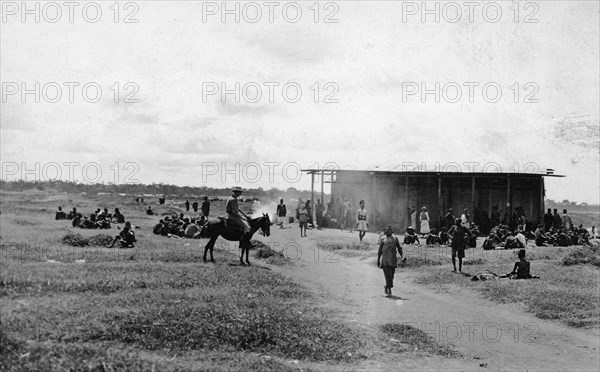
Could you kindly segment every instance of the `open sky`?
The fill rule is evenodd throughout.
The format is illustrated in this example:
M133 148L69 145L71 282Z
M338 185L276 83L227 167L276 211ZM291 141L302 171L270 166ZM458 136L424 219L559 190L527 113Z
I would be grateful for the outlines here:
M547 198L600 203L600 118L599 1L539 1L518 3L518 11L510 1L474 2L471 9L462 2L428 2L429 13L425 13L420 2L383 1L287 2L228 2L225 13L221 2L182 1L86 2L75 2L73 8L41 2L2 2L0 33L2 96L0 138L3 179L60 177L67 179L192 185L297 188L310 188L308 177L297 178L295 170L328 163L362 169L415 162L434 169L435 163L499 163L502 167L551 169L568 177L547 180ZM262 174L257 174L255 164L261 165ZM222 87L232 91L222 97ZM423 87L431 92L422 97Z

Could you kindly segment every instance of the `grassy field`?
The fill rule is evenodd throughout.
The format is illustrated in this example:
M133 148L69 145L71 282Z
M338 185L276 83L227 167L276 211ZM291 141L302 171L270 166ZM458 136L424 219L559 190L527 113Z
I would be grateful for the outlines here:
M0 343L1 347L0 370L132 370L274 370L347 369L386 350L393 354L412 352L412 344L424 346L433 354L454 355L446 345L441 345L409 328L390 327L373 332L346 325L309 290L270 270L268 264L289 264L284 257L262 246L255 250L254 260L263 259L263 264L250 267L239 267L236 244L217 243L215 253L216 264L203 264L202 259L204 240L171 239L153 235L150 229L163 214L181 210L176 206L154 206L160 216L147 216L144 212L146 206L133 202L130 198L26 192L22 193L1 193L1 227L0 297L2 304ZM67 211L74 206L86 215L98 208L119 208L136 227L137 247L132 249L107 249L100 244L118 232L115 227L109 230L83 230L70 227L70 221L54 221L54 211L59 204ZM75 233L90 239L91 245L81 247L64 244L63 237ZM389 334L401 339L405 347L391 346ZM213 210L217 215L223 208L222 203L213 203Z

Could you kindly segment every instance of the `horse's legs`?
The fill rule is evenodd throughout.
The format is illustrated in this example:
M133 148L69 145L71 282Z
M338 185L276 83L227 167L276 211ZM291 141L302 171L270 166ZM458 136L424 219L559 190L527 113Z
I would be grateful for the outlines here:
M218 237L218 234L217 236L211 237L208 243L206 244L203 257L203 261L205 262L207 261L206 256L209 249L210 249L211 258L211 262L213 262L214 264L213 250L215 242Z
M244 252L245 246L243 239L242 241L241 239L239 243L240 253L240 263L242 266L245 265L243 259Z
M245 244L246 263L248 265L250 265L249 258L248 260L249 251L251 247L252 243L249 241L248 240Z

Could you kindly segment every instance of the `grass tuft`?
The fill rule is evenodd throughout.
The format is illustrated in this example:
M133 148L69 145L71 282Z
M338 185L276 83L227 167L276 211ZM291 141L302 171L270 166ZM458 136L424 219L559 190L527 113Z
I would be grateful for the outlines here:
M562 261L562 264L567 266L572 265L576 265L587 264L595 266L600 268L600 250L598 246L584 246L578 247L573 250L565 256Z
M400 347L398 351L405 351L409 350L430 352L429 353L451 357L458 357L462 355L455 349L447 345L438 342L421 330L408 324L387 323L380 326L380 330L387 336L392 338L393 342L398 343Z

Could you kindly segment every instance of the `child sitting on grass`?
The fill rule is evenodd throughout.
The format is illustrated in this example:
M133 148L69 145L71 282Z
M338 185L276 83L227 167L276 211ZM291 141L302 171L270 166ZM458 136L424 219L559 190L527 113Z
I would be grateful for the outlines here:
M519 249L518 255L519 261L516 262L512 271L508 274L499 277L503 278L507 277L511 279L524 279L539 278L539 276L532 276L530 273L530 262L525 259L526 254L525 249Z

